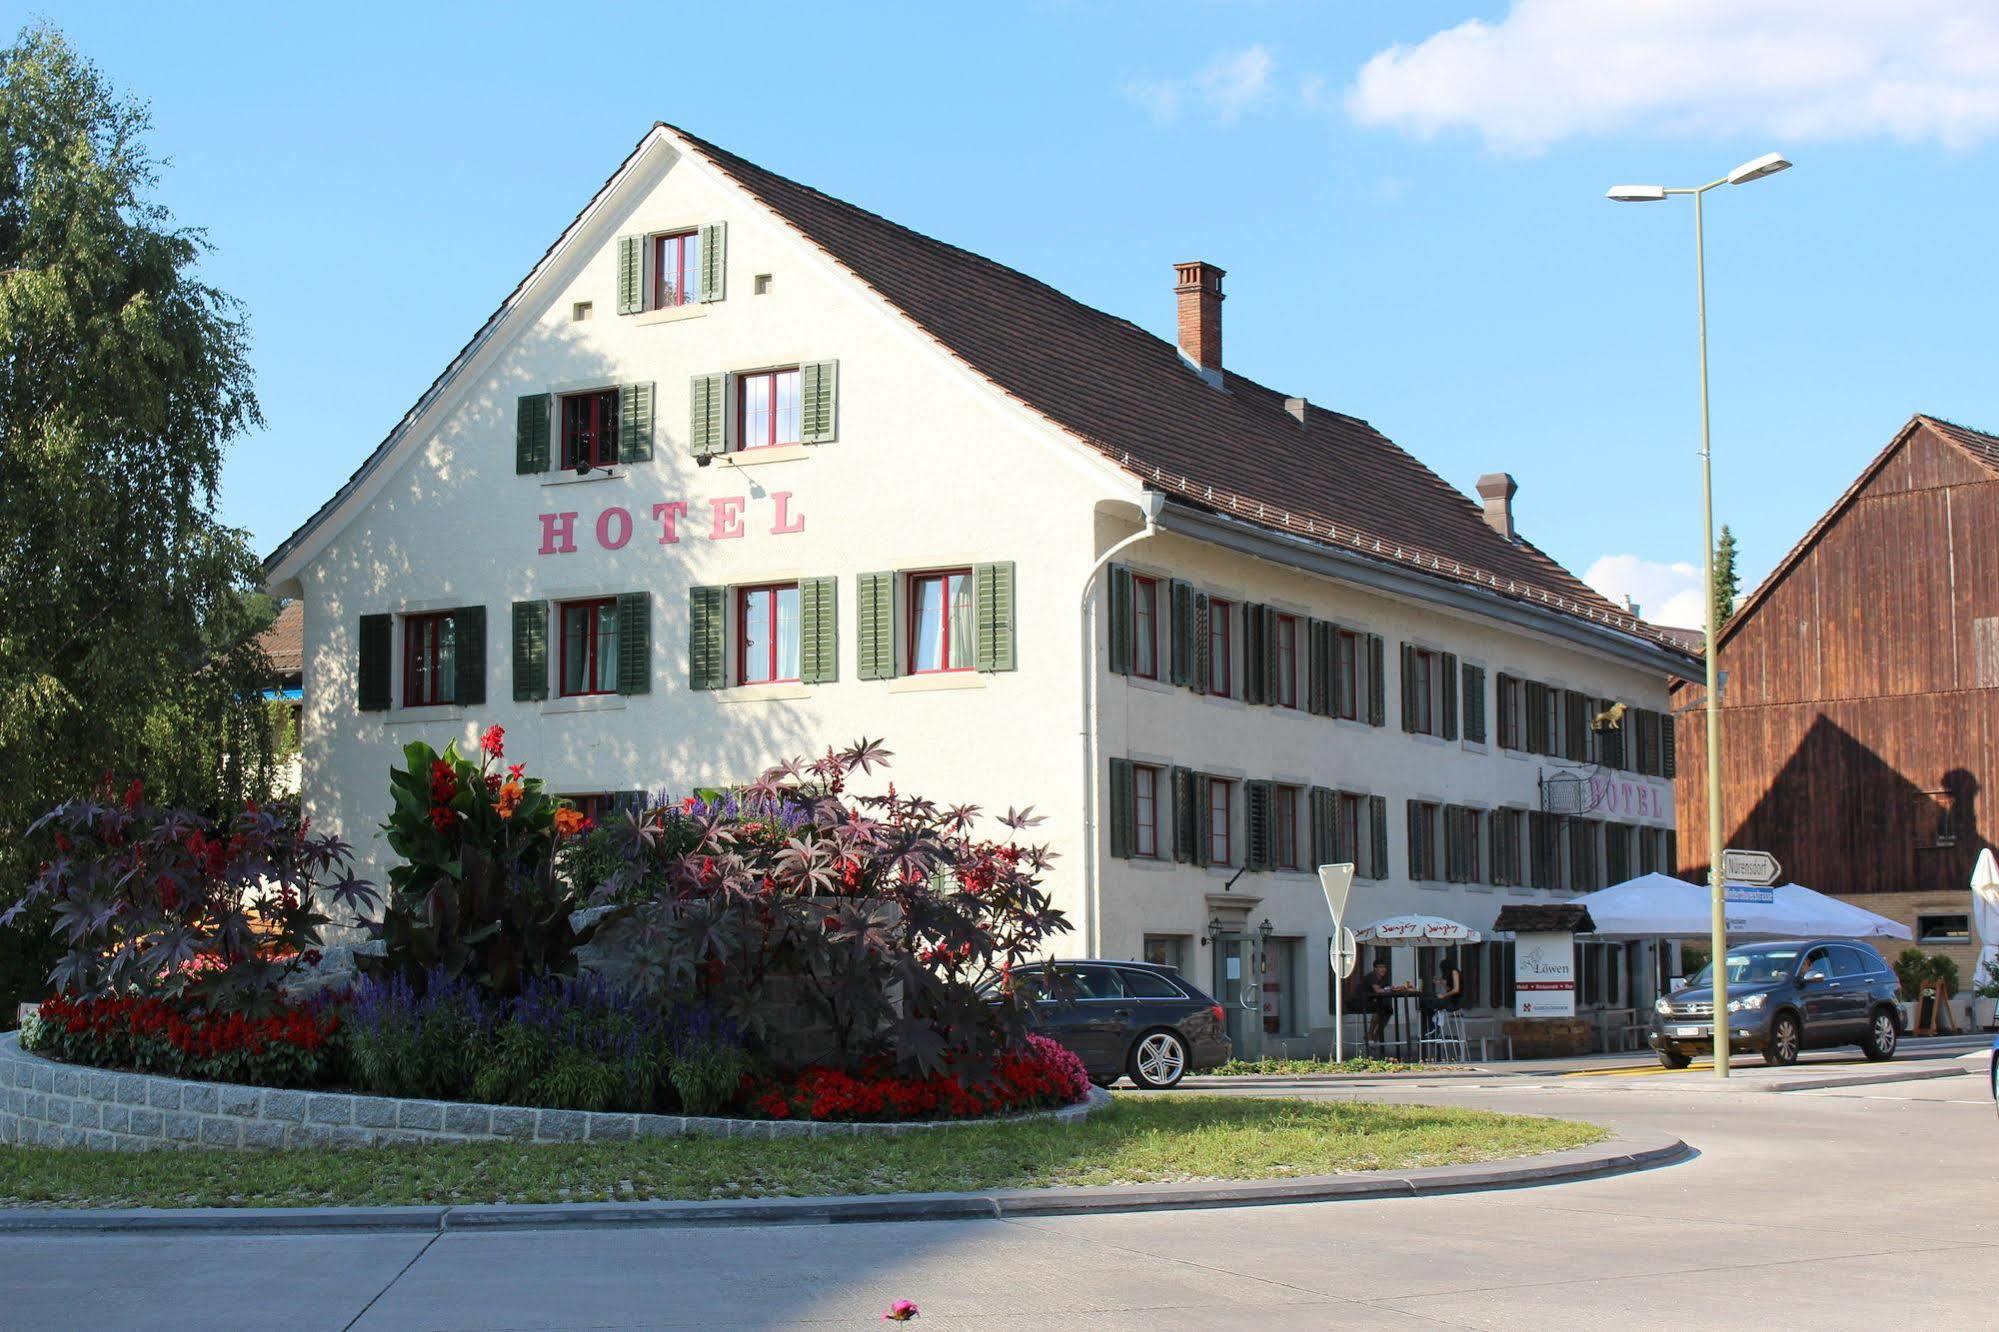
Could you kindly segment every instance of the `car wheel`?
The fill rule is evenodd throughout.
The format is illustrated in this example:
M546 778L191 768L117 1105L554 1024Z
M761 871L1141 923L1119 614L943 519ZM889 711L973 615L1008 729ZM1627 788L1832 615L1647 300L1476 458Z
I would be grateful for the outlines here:
M1168 1089L1178 1084L1184 1076L1189 1062L1186 1044L1180 1036L1169 1030L1155 1030L1142 1036L1132 1047L1127 1060L1127 1072L1134 1084L1143 1089Z
M1773 1066L1790 1065L1796 1062L1801 1043L1801 1031L1797 1018L1790 1013L1780 1013L1773 1021L1764 1054L1765 1063Z
M1876 1009L1871 1019L1868 1035L1861 1043L1861 1048L1867 1060L1880 1061L1891 1059L1897 1047L1898 1037L1894 1016L1888 1009Z
M1683 1070L1689 1067L1691 1060L1691 1056L1682 1052L1663 1050L1658 1052L1659 1062L1668 1070Z

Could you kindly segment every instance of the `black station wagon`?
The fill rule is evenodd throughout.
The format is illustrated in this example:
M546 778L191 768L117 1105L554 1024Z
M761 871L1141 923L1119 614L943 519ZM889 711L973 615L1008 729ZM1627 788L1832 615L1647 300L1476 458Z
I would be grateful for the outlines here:
M1033 1015L1037 1031L1067 1047L1079 1057L1092 1081L1107 1087L1123 1074L1141 1089L1173 1088L1188 1073L1214 1068L1229 1061L1232 1050L1221 1006L1169 967L1137 962L1085 960L1053 963L1059 975L1051 980L1043 963L1021 968L1013 973L1015 987L1034 998Z

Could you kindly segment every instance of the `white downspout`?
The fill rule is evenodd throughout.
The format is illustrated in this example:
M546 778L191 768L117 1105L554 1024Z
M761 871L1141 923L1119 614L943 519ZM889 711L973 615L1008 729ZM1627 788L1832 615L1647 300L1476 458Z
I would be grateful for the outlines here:
M1141 506L1145 524L1142 530L1115 543L1098 557L1085 578L1079 601L1081 692L1081 733L1083 757L1083 783L1082 892L1084 957L1094 958L1100 955L1100 928L1096 783L1098 759L1094 720L1099 673L1094 656L1093 590L1095 578L1113 557L1130 546L1155 534L1167 498L1160 491L1146 491Z

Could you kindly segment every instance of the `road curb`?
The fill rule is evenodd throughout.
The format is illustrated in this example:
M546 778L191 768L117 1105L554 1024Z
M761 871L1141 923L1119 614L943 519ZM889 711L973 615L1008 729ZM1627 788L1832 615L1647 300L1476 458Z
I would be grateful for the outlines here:
M59 1233L93 1235L125 1233L262 1234L331 1232L422 1233L585 1227L664 1227L1004 1219L1098 1213L1366 1200L1524 1188L1620 1175L1686 1161L1697 1153L1681 1140L1666 1134L1624 1133L1597 1145L1513 1160L1401 1171L1306 1177L1286 1180L1015 1190L979 1194L933 1193L711 1201L390 1207L0 1210L0 1234Z
M1815 1079L1803 1079L1757 1088L1761 1092L1781 1094L1793 1092L1883 1085L1971 1075L1972 1070L1967 1068L1942 1067L1901 1071L1885 1070L1878 1073L1859 1073L1842 1076L1833 1075Z

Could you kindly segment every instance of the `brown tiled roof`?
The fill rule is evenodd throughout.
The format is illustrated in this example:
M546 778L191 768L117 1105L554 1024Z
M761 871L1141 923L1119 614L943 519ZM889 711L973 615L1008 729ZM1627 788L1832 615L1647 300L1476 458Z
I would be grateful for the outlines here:
M1701 654L1704 649L1705 634L1704 630L1647 623L1648 630L1668 642L1691 654Z
M1977 431L1936 417L1923 415L1917 418L1928 425L1939 434L1962 449L1987 468L1999 471L1999 437Z
M1503 905L1497 914L1493 928L1499 931L1520 933L1559 932L1593 933L1596 927L1586 907L1569 903L1530 903Z
M1486 524L1477 505L1365 421L1311 406L1302 423L1287 410L1284 395L1231 372L1219 391L1186 366L1176 347L1130 322L1082 304L1037 280L783 177L669 125L674 134L915 322L947 350L999 388L1160 490L1222 513L1549 606L1677 648L1678 644L1615 606L1527 541L1507 541Z
M285 604L272 624L261 635L259 641L277 674L283 678L302 674L302 653L303 602L295 599Z

